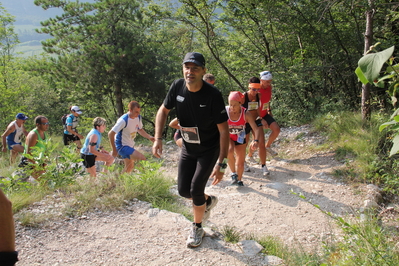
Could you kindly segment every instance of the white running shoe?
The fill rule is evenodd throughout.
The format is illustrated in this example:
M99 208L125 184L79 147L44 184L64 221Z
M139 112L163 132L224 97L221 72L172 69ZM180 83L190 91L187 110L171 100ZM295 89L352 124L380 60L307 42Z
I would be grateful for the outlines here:
M262 167L263 176L271 175L270 174L270 173L267 167L266 166L266 165Z
M251 172L250 167L246 164L248 163L244 162L244 172Z
M192 248L198 247L202 242L202 240L205 234L204 230L202 227L200 228L193 224L186 242L187 246L187 247Z
M231 178L232 180L231 185L233 185L237 184L238 180L238 175L235 173L231 173Z

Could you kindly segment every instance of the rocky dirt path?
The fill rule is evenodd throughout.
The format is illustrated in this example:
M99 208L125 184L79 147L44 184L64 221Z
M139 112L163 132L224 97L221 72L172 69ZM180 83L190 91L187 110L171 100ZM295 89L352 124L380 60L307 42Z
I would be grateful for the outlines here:
M283 129L275 145L280 154L267 163L271 174L266 180L261 174L260 166L254 164L250 165L252 171L244 173L244 187L230 186L228 173L219 185L207 187L206 192L219 197L219 201L206 225L207 234L201 246L195 249L186 249L185 242L191 222L179 214L151 208L148 203L136 201L132 202L121 211L109 212L92 212L80 217L51 223L41 228L27 228L17 225L17 248L20 253L20 262L16 265L269 265L271 258L258 254L250 254L246 247L246 242L234 244L224 242L221 233L226 225L234 228L244 236L252 235L259 236L269 235L278 237L287 245L299 245L307 250L318 250L322 242L332 237L339 237L340 233L332 221L319 210L296 195L289 193L292 191L303 195L326 211L339 215L350 214L361 206L364 196L360 188L355 191L350 187L335 180L331 173L343 165L336 161L332 151L315 151L309 147L323 142L323 138L312 133L309 126ZM168 154L164 168L166 175L175 176L178 154L176 146L172 143L166 145L164 154Z

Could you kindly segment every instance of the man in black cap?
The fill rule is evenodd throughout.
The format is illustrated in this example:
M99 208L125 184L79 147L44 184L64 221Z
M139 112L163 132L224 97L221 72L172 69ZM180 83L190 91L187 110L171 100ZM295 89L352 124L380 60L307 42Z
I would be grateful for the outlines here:
M227 166L227 156L229 141L228 119L223 98L219 90L212 85L202 80L203 76L206 72L204 56L200 53L192 52L185 55L183 62L183 70L184 78L173 82L163 103L158 110L155 125L155 141L153 147L153 155L159 158L162 154L162 134L169 111L175 107L179 122L183 143L178 169L178 191L181 196L192 200L193 204L194 221L187 242L187 246L192 248L201 245L204 232L201 223L209 218L210 211L216 204L218 199L214 196L204 194L205 187L209 177L214 178L212 185L219 183L223 177L224 170Z
M24 114L19 112L16 116L16 120L12 121L7 127L5 131L2 135L2 147L3 145L2 151L5 152L9 149L11 153L10 160L10 164L14 163L17 155L24 152L24 148L21 143L21 137L23 133L26 137L28 134L24 126L25 121L29 118Z

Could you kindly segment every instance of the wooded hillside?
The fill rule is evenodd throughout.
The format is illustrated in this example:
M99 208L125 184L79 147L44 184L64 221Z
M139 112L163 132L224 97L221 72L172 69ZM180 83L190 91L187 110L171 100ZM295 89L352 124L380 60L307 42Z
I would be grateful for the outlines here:
M230 90L246 90L248 79L264 70L273 71L274 83L272 107L276 118L282 126L308 122L317 115L338 110L352 110L360 112L361 86L354 72L363 53L366 24L365 12L370 9L370 2L374 4L373 15L374 43L381 42L381 50L398 43L397 10L399 4L392 1L262 1L243 0L225 1L182 0L177 3L173 1L163 1L101 0L94 3L47 0L35 0L35 4L46 12L58 11L63 14L41 22L43 26L39 32L51 35L53 38L42 42L46 54L40 57L18 60L12 52L18 38L13 30L13 19L4 8L1 13L2 26L1 37L1 88L3 95L0 105L0 124L3 129L17 112L24 112L33 117L40 114L47 115L53 124L59 124L59 117L67 111L68 106L75 104L85 109L85 117L103 116L113 122L124 112L127 102L134 99L142 103L144 120L151 122L157 109L173 80L181 77L181 59L187 51L198 51L205 55L208 70L217 77L216 85L226 96ZM370 100L372 110L390 109L390 103L384 88L371 88Z

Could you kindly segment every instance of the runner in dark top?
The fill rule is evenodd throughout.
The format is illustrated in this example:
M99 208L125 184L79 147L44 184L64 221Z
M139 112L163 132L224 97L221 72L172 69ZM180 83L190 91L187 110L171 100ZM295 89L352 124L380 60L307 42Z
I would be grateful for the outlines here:
M204 194L205 187L209 177L214 177L213 185L218 184L223 177L223 170L227 167L226 160L229 141L229 135L225 105L220 91L212 85L203 81L202 77L206 73L205 60L202 54L193 52L186 55L183 61L183 70L184 78L173 82L167 95L157 114L156 119L155 135L156 139L153 146L153 154L157 157L162 156L162 134L169 111L175 107L179 122L183 143L178 169L178 189L180 195L193 201L194 222L187 241L187 247L196 247L201 244L204 233L202 222L209 218L210 210L217 204L217 197Z

